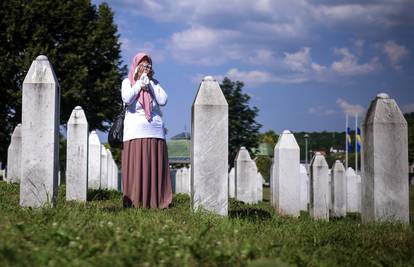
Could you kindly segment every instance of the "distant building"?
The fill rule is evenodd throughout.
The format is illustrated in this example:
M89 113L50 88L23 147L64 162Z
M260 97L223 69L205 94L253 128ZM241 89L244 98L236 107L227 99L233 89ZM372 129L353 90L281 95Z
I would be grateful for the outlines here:
M272 158L273 158L274 154L274 149L271 144L265 143L260 143L258 147L254 149L254 152L256 156L268 156Z
M345 151L341 149L336 149L332 147L330 149L330 153L336 154L337 153L344 153Z
M188 132L184 132L172 137L168 142L167 140L168 153L168 157L170 165L174 166L175 165L184 165L188 166L190 164L191 146L191 137L189 133Z
M327 154L325 150L315 150L311 152L313 152L313 156L314 155L319 152L321 155L326 156Z

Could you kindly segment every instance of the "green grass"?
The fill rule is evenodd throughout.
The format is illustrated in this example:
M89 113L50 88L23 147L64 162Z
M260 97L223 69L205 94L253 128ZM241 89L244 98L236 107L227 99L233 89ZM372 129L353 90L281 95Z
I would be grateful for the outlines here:
M298 219L276 215L266 201L257 205L247 205L231 200L229 216L225 218L206 213L192 212L189 208L189 198L182 195L175 196L172 208L165 210L123 209L121 201L121 193L110 191L90 191L88 203L69 203L64 201L64 188L60 187L58 203L55 208L30 209L18 207L18 186L0 182L0 266L190 266L289 266L288 264L303 266L414 266L414 226L388 223L363 225L354 217L329 222L315 221L305 214ZM264 194L268 198L267 188Z

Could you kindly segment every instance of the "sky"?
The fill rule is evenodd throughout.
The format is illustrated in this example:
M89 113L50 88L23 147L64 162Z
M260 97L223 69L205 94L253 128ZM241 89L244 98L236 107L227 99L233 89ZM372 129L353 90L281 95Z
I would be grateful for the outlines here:
M168 104L163 109L165 126L168 130L167 139L181 132L191 130L191 107L203 76L211 75L220 83L224 77L244 82L243 91L251 96L250 105L259 108L257 120L262 125L261 132L273 130L280 134L285 128L294 131L342 131L345 127L345 113L362 118L370 102L378 93L385 92L395 99L403 112L414 112L414 0L352 0L346 1L312 0L258 0L254 1L180 0L171 1L165 0L114 0L106 1L113 11L120 38L123 62L129 66L134 55L142 50L152 56L155 75L168 95ZM92 0L97 5L104 1Z

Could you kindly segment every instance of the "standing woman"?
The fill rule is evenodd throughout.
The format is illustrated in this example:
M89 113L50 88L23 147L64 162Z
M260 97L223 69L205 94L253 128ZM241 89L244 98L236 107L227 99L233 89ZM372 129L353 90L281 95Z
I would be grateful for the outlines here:
M160 106L166 105L167 101L167 95L157 80L153 79L152 61L149 55L144 53L138 53L133 59L128 76L122 83L122 100L127 106L124 123L122 161L122 171L123 201L125 207L163 208L167 208L172 200L172 189L164 127Z

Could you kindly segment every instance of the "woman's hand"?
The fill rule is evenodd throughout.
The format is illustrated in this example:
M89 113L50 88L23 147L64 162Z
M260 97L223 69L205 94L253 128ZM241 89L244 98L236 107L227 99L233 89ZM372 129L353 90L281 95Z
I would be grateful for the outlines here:
M144 90L148 90L148 87L150 83L150 80L146 72L144 72L140 77L139 83L140 81L141 85L141 88Z

